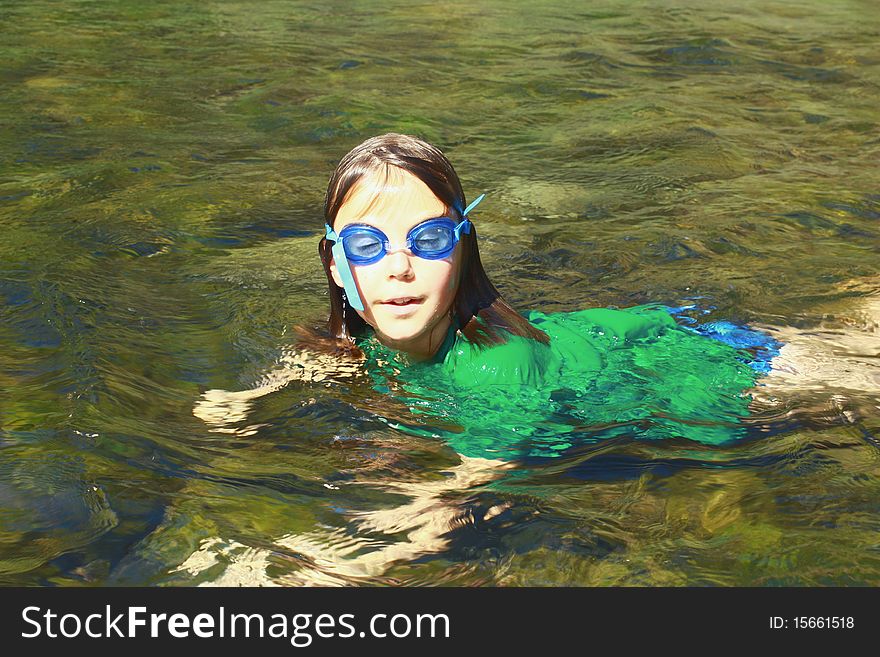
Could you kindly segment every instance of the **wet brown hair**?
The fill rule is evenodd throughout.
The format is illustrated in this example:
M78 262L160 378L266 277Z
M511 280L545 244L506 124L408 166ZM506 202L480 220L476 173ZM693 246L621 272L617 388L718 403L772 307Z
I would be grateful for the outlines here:
M370 174L389 174L389 167L395 167L413 175L423 182L446 207L446 211L459 217L466 206L466 200L458 177L451 163L439 149L416 137L394 133L389 133L366 140L343 157L330 179L324 201L324 222L333 227L337 214L351 191L364 176ZM458 288L452 308L461 332L471 343L481 346L506 342L506 333L529 338L546 344L550 341L546 334L532 325L506 302L489 279L481 263L476 236L476 227L472 226L470 234L463 233L459 243L462 250L462 266ZM329 284L330 310L327 327L330 337L335 341L334 350L357 355L352 338L367 333L368 325L349 304L333 279L330 268L332 243L324 238L319 241L318 250ZM304 336L306 342L313 343L317 337L313 331Z

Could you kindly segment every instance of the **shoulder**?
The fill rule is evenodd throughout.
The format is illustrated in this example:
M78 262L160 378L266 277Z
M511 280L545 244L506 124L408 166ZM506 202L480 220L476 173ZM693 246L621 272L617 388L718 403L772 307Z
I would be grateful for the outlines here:
M549 347L535 340L507 333L505 343L486 346L476 346L459 333L445 360L444 364L455 383L465 386L526 384L535 385L542 383L549 370L558 369L558 359Z
M605 354L620 347L647 341L677 328L675 321L665 312L651 307L643 306L622 310L595 308L571 312L547 313L536 311L529 312L527 316L532 323L550 336L553 350L565 363L567 372L574 375L596 372L605 366Z
M524 337L506 334L506 343L479 348L459 335L445 361L456 384L468 386L499 384L520 384L537 385L554 380L564 369L567 374L586 374L600 370L603 366L603 352L619 344L656 334L675 323L666 313L637 308L626 311L597 308L575 312L559 313L528 312L524 315L533 325L547 333L550 338L549 345Z
M532 311L525 314L526 319L550 337L549 346L528 338L508 334L506 343L481 348L475 346L459 335L446 360L455 381L461 384L521 383L533 385L550 380L564 369L567 374L586 374L600 370L604 364L603 353L614 347L659 335L668 330L677 328L675 321L664 311L656 308L644 306L621 310L597 308L573 312L551 313Z

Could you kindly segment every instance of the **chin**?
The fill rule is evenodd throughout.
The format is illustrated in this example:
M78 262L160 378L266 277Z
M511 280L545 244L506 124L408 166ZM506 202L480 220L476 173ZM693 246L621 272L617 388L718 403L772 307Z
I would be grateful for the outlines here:
M384 322L377 327L379 332L388 338L396 342L413 340L423 334L427 328L420 322L411 322L407 320L393 320L388 322Z

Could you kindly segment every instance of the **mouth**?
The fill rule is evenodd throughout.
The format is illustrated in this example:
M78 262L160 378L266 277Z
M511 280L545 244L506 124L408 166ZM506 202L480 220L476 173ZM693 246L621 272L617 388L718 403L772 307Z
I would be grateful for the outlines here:
M400 307L413 306L423 303L423 297L417 297L407 296L405 297L399 297L383 301L380 303L387 305L391 305Z

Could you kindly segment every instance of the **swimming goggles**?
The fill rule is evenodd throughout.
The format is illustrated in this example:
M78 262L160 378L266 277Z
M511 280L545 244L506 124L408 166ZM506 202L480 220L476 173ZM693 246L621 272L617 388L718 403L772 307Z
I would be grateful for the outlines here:
M357 310L364 310L363 305L354 282L349 263L360 266L370 265L379 261L387 254L398 250L407 249L415 256L425 259L433 260L446 258L452 253L460 238L461 232L469 234L472 225L467 214L480 203L485 195L480 195L461 213L462 221L456 225L452 219L445 217L429 219L413 227L407 235L405 244L401 247L393 249L386 235L380 230L372 226L357 224L349 224L337 234L329 225L325 224L326 238L334 243L332 253L337 265L349 303Z

